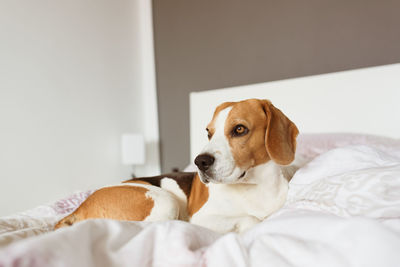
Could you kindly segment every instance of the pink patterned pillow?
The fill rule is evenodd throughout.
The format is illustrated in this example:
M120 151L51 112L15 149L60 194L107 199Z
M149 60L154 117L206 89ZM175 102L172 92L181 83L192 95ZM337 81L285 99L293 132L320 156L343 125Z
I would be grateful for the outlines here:
M335 148L356 145L365 145L380 149L385 151L390 150L388 151L400 150L400 139L394 139L386 137L362 134L340 133L328 133L326 134L300 134L297 140L297 153L304 156L308 158L313 158L327 151Z

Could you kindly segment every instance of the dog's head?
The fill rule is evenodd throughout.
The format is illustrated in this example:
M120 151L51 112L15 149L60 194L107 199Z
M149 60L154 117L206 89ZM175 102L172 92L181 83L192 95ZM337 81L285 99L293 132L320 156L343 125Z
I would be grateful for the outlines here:
M280 110L275 107L267 100L250 99L245 101L223 103L217 107L211 121L206 128L209 140L209 142L195 159L195 163L198 167L201 180L205 183L211 181L215 183L239 183L249 170L254 167L272 160L279 165L285 165L289 164L294 160L298 130L295 124L286 117Z

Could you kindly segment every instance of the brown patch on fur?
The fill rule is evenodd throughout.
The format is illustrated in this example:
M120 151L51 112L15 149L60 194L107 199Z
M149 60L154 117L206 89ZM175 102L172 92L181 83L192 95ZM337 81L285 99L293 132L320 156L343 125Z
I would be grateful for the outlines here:
M267 130L265 136L265 145L268 153L272 160L279 164L284 165L288 165L295 159L296 143L296 138L299 132L295 124L289 119L277 108L272 105L270 101L266 100L262 101L266 115L267 113L268 125Z
M267 120L266 115L259 100L251 99L236 103L228 115L224 126L225 135L230 145L233 156L237 165L243 169L247 169L267 162L270 158L266 150L264 141L267 124ZM237 137L232 137L232 129L239 124L244 125L249 131L246 135Z
M235 103L229 113L224 126L225 135L230 145L233 156L237 165L242 168L247 169L265 163L271 159L279 164L286 165L293 161L296 144L296 137L298 133L297 127L278 109L273 106L268 100L250 99ZM243 125L250 131L245 135L236 137L232 136L232 129L239 124Z
M193 180L191 191L188 202L188 214L191 218L196 212L198 212L208 199L209 195L208 187L203 183L201 182L199 177L197 173L195 177Z
M119 220L142 221L148 216L149 216L154 205L154 201L146 196L148 189L141 187L125 186L121 186L109 187L100 189L96 191L91 195L81 204L79 208L70 215L61 220L55 227L55 229L66 226L69 226L77 222L88 219L97 218L105 218Z
M189 197L192 185L193 180L196 174L195 172L173 172L173 173L158 175L160 176L144 177L134 178L130 180L125 181L122 183L130 183L134 182L141 183L146 183L159 187L161 186L161 180L165 178L169 178L175 180L179 186L185 194L187 198Z

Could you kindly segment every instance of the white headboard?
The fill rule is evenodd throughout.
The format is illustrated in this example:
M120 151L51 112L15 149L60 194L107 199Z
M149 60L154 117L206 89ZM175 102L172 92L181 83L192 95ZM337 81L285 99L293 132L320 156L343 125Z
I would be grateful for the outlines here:
M235 101L252 98L270 99L273 104L284 112L298 127L301 133L353 132L387 136L396 138L400 138L400 64L388 65L305 77L265 83L247 85L201 92L194 92L190 94L190 115L191 159L195 157L207 141L205 128L211 117L216 106L223 102L230 101Z

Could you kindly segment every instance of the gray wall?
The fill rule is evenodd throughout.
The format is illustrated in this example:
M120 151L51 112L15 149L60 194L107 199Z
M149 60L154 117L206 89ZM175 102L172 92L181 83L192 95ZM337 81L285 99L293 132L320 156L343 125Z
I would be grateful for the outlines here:
M189 92L310 75L385 64L400 62L400 1L378 0L333 0L329 1L321 0L300 1L210 0L193 1L185 0L153 0L154 27L161 145L161 159L163 171L169 171L173 167L184 168L189 162Z

